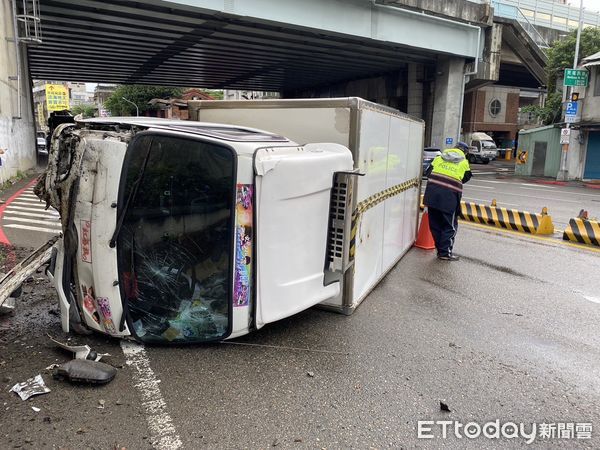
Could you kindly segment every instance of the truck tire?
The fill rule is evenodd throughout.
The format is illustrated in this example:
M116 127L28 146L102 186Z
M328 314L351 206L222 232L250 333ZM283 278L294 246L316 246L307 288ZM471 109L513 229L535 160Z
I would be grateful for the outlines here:
M474 155L470 154L468 156L467 154L467 159L470 164L475 163L475 161L476 159Z
M483 160L482 158L482 163L485 164L489 164L490 160L486 158L484 158Z

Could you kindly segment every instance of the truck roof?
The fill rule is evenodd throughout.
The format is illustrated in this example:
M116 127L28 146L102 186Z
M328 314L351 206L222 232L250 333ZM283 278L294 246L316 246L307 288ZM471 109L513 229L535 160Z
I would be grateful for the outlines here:
M138 127L150 129L159 129L183 132L231 141L242 142L291 142L286 137L274 134L267 131L241 126L215 123L168 119L148 117L107 117L103 118L96 118L77 121L78 125L86 128L104 130L108 128L125 128Z

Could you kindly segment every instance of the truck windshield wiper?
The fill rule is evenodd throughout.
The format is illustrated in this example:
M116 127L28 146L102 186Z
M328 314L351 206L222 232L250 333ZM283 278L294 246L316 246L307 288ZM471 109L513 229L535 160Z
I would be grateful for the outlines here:
M123 223L130 204L133 199L136 195L144 175L151 151L149 146L141 167L138 173L138 177L134 182L132 186L131 190L127 198L124 206L119 217L118 218L116 227L109 243L110 248L114 248L116 245L116 241L120 232L122 228Z

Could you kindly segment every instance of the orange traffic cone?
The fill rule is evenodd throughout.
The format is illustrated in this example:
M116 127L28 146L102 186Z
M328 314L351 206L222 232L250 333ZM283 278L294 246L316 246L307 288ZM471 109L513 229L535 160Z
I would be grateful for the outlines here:
M435 249L435 243L432 235L430 230L429 223L428 213L429 212L425 211L422 216L420 227L418 233L417 239L415 243L415 246L422 249L429 250Z

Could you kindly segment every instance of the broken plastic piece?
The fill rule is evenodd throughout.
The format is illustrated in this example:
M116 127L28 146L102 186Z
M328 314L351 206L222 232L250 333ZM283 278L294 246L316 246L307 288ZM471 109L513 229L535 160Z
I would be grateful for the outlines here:
M2 315L10 313L14 311L15 309L16 302L14 297L8 297L0 306L0 315Z
M45 394L51 392L49 388L47 388L43 380L42 376L39 374L29 379L24 382L15 384L10 391L18 394L22 400L26 400L32 396L37 395Z
M71 382L80 383L105 384L111 381L116 375L116 369L109 365L101 362L79 359L74 359L60 366L54 370L53 376L57 379L64 379Z
M75 359L80 359L84 360L99 361L104 356L111 356L108 353L100 354L93 350L87 345L73 346L60 342L48 335L51 340L60 347L74 354Z

